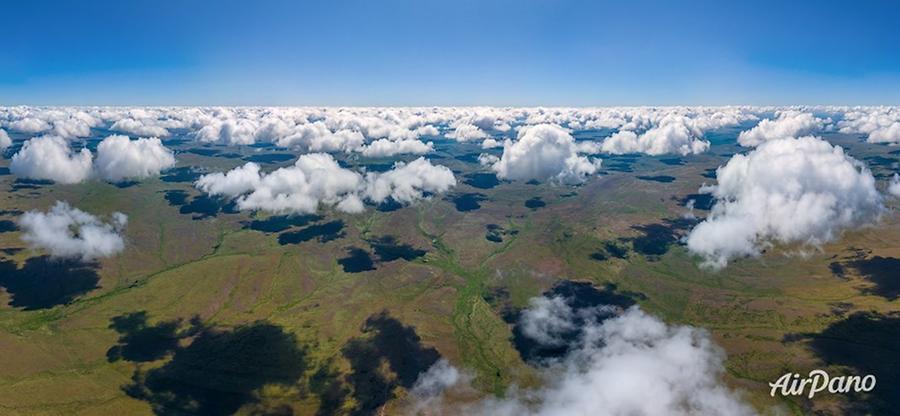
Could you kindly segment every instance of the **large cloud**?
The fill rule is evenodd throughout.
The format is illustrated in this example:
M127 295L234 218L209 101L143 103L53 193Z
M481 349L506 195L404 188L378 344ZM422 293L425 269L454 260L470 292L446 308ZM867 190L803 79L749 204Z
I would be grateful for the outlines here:
M599 170L600 161L579 155L579 147L572 136L564 129L555 125L541 124L533 126L524 127L520 130L516 141L507 141L504 145L504 150L500 160L493 164L492 168L500 178L516 180L549 180L562 183L579 183L584 181L586 177L595 173Z
M815 137L804 137L796 139L776 139L765 142L747 155L734 155L728 163L717 171L718 185L707 189L718 199L708 218L693 229L687 239L689 250L704 257L708 266L724 267L730 259L743 256L754 256L773 243L815 245L833 240L844 230L873 222L878 218L883 208L872 174L858 161L845 154L843 149Z
M794 111L783 111L778 113L776 120L764 119L758 125L749 130L740 133L738 139L738 143L744 146L750 147L757 146L767 141L772 140L797 137L810 134L825 129L830 120L818 118L809 113Z
M48 212L30 211L23 214L18 221L22 232L22 239L33 247L45 250L53 257L79 258L83 260L90 260L102 257L109 257L124 250L124 241L120 233L126 224L128 218L123 214L118 212L112 213L110 223L103 222L97 217L73 207L65 202L58 201Z
M88 149L82 149L76 153L71 150L67 141L57 136L43 136L26 141L21 149L13 156L10 166L11 172L20 177L33 179L50 180L66 184L78 183L90 177L92 169L92 155Z
M161 170L174 166L175 160L172 151L165 147L158 138L147 138L132 140L125 136L114 135L106 138L98 146L95 167L97 172L103 179L114 182L130 179L138 179L158 175Z
M267 174L261 172L258 165L249 163L225 173L206 174L197 181L196 186L207 193L235 198L239 209L260 209L273 212L304 213L315 213L320 205L335 207L339 211L354 213L364 210L363 198L378 203L390 198L401 203L410 203L424 197L424 193L442 193L457 183L449 168L433 165L422 157L407 164L398 161L392 170L382 173L369 173L364 177L355 171L340 167L331 155L322 153L301 155L294 166L279 169Z
M491 398L468 404L454 406L435 399L463 378L440 363L423 375L413 391L415 400L431 405L431 413L504 416L534 415L538 416L593 415L628 416L633 415L753 415L755 411L722 382L724 353L715 345L706 331L687 326L670 326L634 306L609 319L609 310L603 307L575 310L565 298L536 298L523 314L523 326L533 328L526 336L540 345L555 347L561 342L572 342L559 338L559 331L571 333L570 328L579 324L579 333L569 353L556 363L539 370L544 382L543 388L531 390L510 390L505 398Z

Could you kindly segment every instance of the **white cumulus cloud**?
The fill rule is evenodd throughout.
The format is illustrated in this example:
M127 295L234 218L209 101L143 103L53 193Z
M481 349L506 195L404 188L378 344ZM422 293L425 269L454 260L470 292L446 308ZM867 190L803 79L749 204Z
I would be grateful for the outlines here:
M780 139L797 137L814 133L823 130L830 121L825 119L818 118L809 113L794 111L783 111L778 113L775 120L765 119L759 122L756 126L749 130L741 132L738 137L738 143L743 146L750 147L758 146L766 141Z
M499 162L500 158L494 155L487 153L481 153L478 157L478 161L480 165L485 166L491 166Z
M255 120L245 119L230 119L220 120L216 119L199 129L196 134L200 141L205 142L220 143L230 145L245 145L254 144L256 140L255 136L258 126Z
M39 133L51 129L51 125L47 122L41 119L32 117L28 117L13 121L8 125L12 130L24 133Z
M338 151L349 152L359 148L365 143L365 138L360 132L348 130L339 130L333 133L324 122L302 123L287 129L287 132L280 134L274 143L281 147L301 149L316 152L333 152Z
M603 152L614 154L642 153L650 155L677 154L684 155L704 153L709 147L711 143L701 139L702 130L694 126L691 120L684 116L668 115L661 120L658 125L640 134L627 130L622 130L614 134L603 141L601 148Z
M896 197L900 197L900 174L895 173L892 178L888 186L887 190L889 194Z
M875 130L870 133L867 141L871 143L900 143L900 120L887 126Z
M58 201L48 212L30 211L23 214L18 221L22 232L22 239L33 247L45 250L53 257L79 258L86 261L102 257L108 257L120 252L125 248L121 232L127 222L127 216L118 212L112 214L109 222L103 222L97 217L73 207L66 202Z
M883 209L880 195L876 190L874 177L863 164L844 153L843 149L818 138L809 137L778 139L766 141L750 153L736 155L717 171L717 185L709 189L717 200L708 218L696 226L687 238L688 249L704 257L706 265L721 269L732 258L758 255L760 251L774 243L788 244L793 243L816 246L837 238L843 230L871 223L879 217Z
M482 143L482 148L485 149L496 148L501 147L503 146L503 142L492 138L487 138L489 139L485 139Z
M73 152L66 140L57 136L43 136L27 140L23 146L12 158L10 166L11 172L20 177L33 179L50 180L61 183L68 184L79 183L90 177L92 169L92 153L87 149L82 149L78 152Z
M364 210L363 200L367 199L377 204L391 198L400 203L411 203L425 197L425 193L442 193L457 183L451 171L446 167L433 165L422 157L409 163L397 162L392 170L382 173L369 173L365 176L352 170L341 167L331 155L322 153L300 155L294 166L277 169L269 173L262 172L257 164L249 163L225 173L213 173L202 176L195 184L197 188L211 195L220 195L235 199L239 209L259 209L274 212L299 213L315 213L320 206L328 206L344 212L357 213Z
M163 170L175 165L175 159L172 151L165 147L158 138L146 138L131 140L127 136L114 135L106 138L98 144L95 168L100 177L111 182L116 182L128 179L138 179L158 175Z
M569 353L556 363L538 370L544 382L542 387L528 390L510 389L504 398L491 397L472 403L455 405L439 400L443 392L454 387L449 383L467 380L440 362L420 378L430 394L414 389L415 409L421 409L423 404L429 405L430 414L458 414L504 416L522 415L543 416L586 415L611 416L646 415L752 415L756 412L722 381L724 353L704 330L688 326L670 326L636 306L610 318L605 310L592 318L584 311L576 311L561 298L534 301L522 318L526 321L537 318L545 322L552 321L552 325L535 324L536 332L544 329L550 332L531 338L539 344L548 339L556 341L553 331L559 326L571 327L577 324L573 316L580 315L585 319Z
M337 206L344 211L355 212L361 211L362 205L357 194L364 184L364 179L360 174L340 167L331 155L323 153L314 153L300 156L293 166L278 169L268 174L261 172L258 165L251 162L225 173L215 173L202 176L196 183L196 187L212 195L220 195L235 198L239 209L259 209L274 212L301 213L315 213L320 205Z
M110 129L116 131L143 137L165 137L169 135L168 129L159 125L156 125L155 120L148 120L129 118L123 118L113 123Z
M378 139L359 149L362 155L368 157L389 157L401 154L424 154L433 151L433 142L424 143L416 139L404 139L398 140L382 139Z
M8 134L5 130L1 129L0 130L0 151L2 151L11 146L12 142L12 141Z
M423 198L425 192L432 193L442 193L456 185L456 180L451 170L445 166L435 165L421 157L409 163L397 162L391 170L383 173L367 173L366 197L376 203L382 202L389 198L401 203L410 203Z
M601 161L578 155L579 147L572 136L560 126L548 124L540 124L521 128L516 141L505 141L502 157L491 166L500 178L516 180L548 180L561 183L582 183L587 176L597 173Z
M843 119L837 123L840 132L847 133L860 133L868 135L867 140L870 143L900 143L900 109L893 107L873 107L869 108L856 108L843 114Z
M458 141L467 141L471 140L484 139L489 137L489 135L478 127L471 124L462 124L457 126L454 130L446 135L446 137L454 139Z

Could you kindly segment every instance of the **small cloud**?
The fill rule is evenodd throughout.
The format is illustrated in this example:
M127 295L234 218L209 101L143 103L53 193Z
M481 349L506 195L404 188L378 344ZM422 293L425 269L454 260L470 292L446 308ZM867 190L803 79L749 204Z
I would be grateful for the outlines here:
M12 142L12 141L8 134L5 130L1 129L0 130L0 151L3 151L10 146L11 146Z
M798 137L812 134L825 129L826 125L830 124L831 120L818 118L809 113L794 111L782 111L777 113L776 120L764 119L758 125L749 130L741 132L738 137L738 143L743 146L748 147L755 147L767 141L781 139Z
M900 174L895 173L892 178L888 186L887 190L889 194L895 197L900 197Z
M148 119L123 118L115 122L110 126L110 130L134 135L142 137L166 137L170 135L166 128L156 124L156 120Z
M379 157L390 157L402 154L415 154L420 155L433 151L433 142L424 143L420 140L414 139L393 140L387 139L378 139L358 149L363 156L376 158Z
M447 137L461 142L488 138L490 136L478 127L471 124L461 124L456 126L454 130L446 135Z
M489 139L485 139L482 143L482 147L483 149L487 149L501 147L503 146L503 142L497 140L492 138L487 138Z

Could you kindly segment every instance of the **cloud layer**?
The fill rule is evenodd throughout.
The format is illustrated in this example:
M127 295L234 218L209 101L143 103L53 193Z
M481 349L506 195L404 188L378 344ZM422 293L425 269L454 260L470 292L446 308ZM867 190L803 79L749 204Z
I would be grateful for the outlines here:
M127 223L127 216L118 212L112 213L110 222L103 222L97 217L73 207L65 202L58 201L48 212L30 211L23 214L18 220L22 233L22 239L32 247L47 251L52 257L77 258L87 261L102 257L109 257L124 250L124 241L120 233Z
M112 151L98 157L87 170L87 153L79 149L80 139L107 130L142 136L177 136L179 140L193 140L206 144L243 146L265 144L301 153L344 153L349 161L361 158L390 158L404 154L421 155L443 150L441 136L462 142L458 146L504 147L500 160L480 159L504 179L580 183L597 172L600 160L592 157L598 153L621 154L625 153L690 155L706 152L711 144L705 137L708 132L772 116L740 134L739 142L746 146L756 146L764 142L819 131L830 131L833 124L843 133L866 134L868 142L900 143L900 110L894 107L740 107L491 108L487 107L336 108L332 107L51 107L0 107L0 130L62 139L33 140L31 148L20 151L16 170L21 176L75 183L93 176L113 181L150 176L171 163L162 145L130 144L121 159L143 163L117 163ZM0 132L0 149L9 142ZM141 151L140 160L127 155Z
M439 136L442 130L447 138L463 141L480 141L495 136L504 136L517 127L545 124L555 124L571 130L596 129L612 129L624 134L608 145L609 151L634 151L650 153L681 153L702 151L704 141L700 138L704 132L756 118L755 114L770 109L749 107L622 107L600 108L516 108L460 107L385 108L375 107L339 108L307 107L142 107L131 108L111 107L0 107L0 128L33 135L54 135L70 140L91 135L91 129L100 128L140 137L167 137L176 133L203 143L230 145L246 145L263 143L310 152L360 152L377 140L404 143L392 151L421 154L427 142L420 140L423 136ZM624 143L631 136L625 132L635 134L633 143ZM421 145L413 145L409 141L419 141Z

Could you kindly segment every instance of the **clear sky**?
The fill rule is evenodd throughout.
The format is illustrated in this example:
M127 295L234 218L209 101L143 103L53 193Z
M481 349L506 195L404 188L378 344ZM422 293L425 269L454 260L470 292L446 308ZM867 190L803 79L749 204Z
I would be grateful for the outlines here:
M0 104L355 105L654 105L677 104L900 104L900 1L621 1L415 1L375 0L359 1L103 0L85 1L3 0L0 6Z

